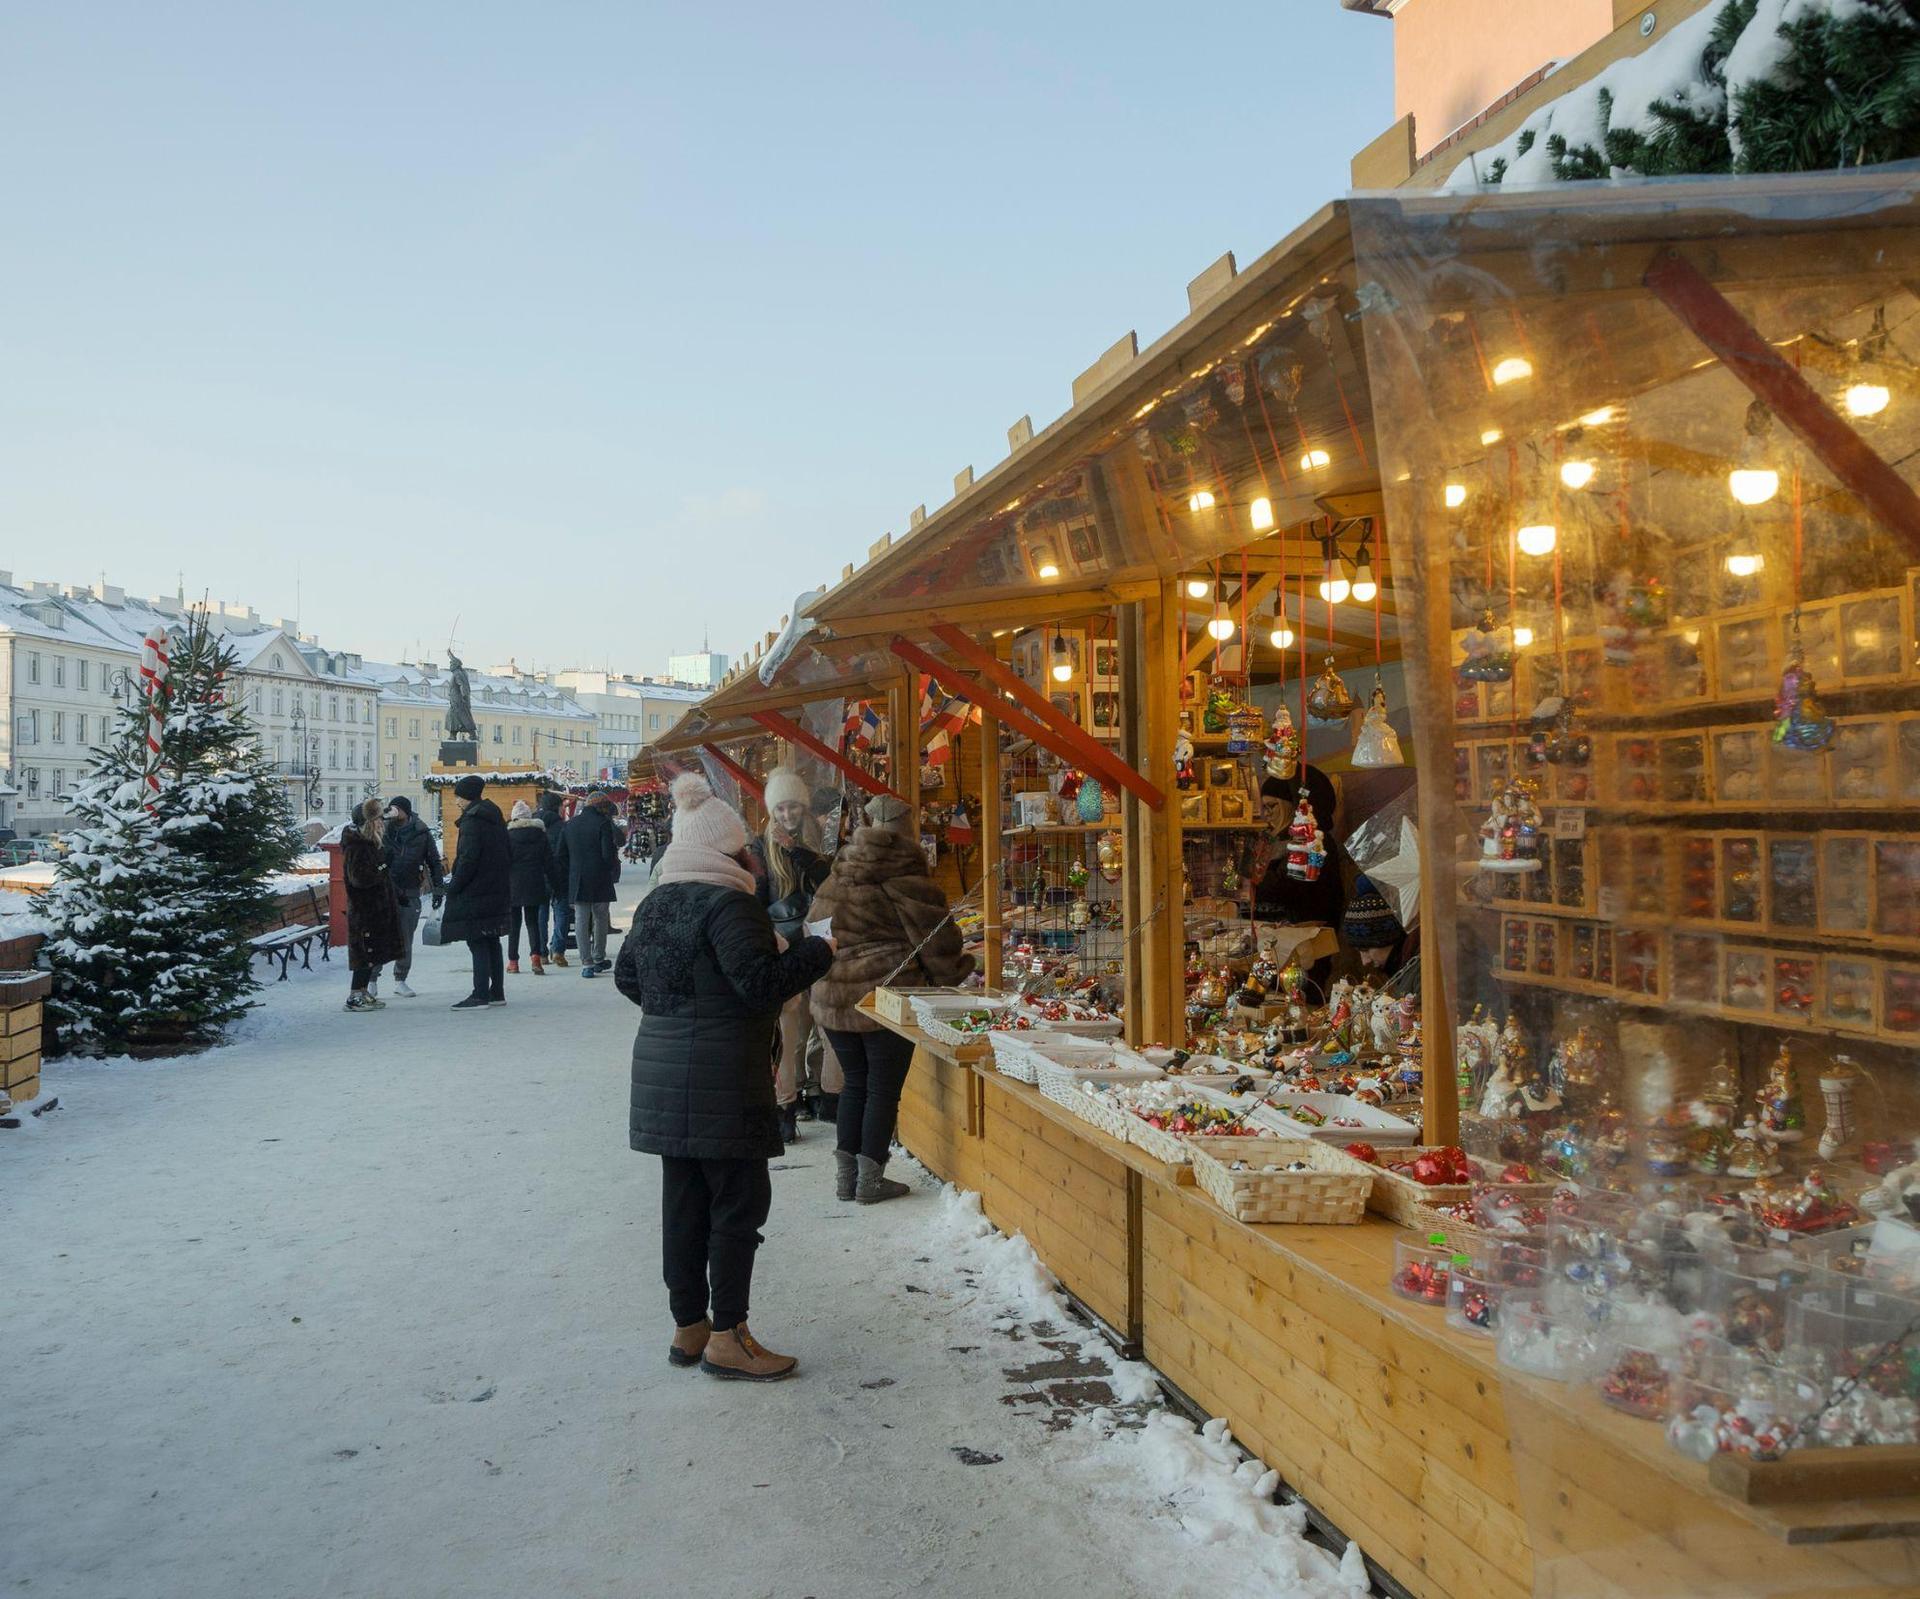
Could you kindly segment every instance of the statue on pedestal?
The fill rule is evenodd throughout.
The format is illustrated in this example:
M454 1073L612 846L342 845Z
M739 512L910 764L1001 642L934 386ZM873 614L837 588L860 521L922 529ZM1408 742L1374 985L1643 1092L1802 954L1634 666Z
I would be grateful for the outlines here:
M470 740L477 739L478 731L472 712L470 682L466 669L458 656L449 652L447 737L451 741L464 737Z

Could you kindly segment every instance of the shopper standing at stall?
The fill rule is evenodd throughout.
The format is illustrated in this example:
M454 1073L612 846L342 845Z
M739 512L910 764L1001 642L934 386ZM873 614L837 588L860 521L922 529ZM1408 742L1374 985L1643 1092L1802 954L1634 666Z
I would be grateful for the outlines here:
M542 821L524 799L515 801L508 825L511 906L506 969L509 974L519 974L519 940L523 926L528 939L531 974L544 975L543 958L546 952L546 907L551 890L552 858Z
M791 769L774 770L765 783L764 798L768 818L764 831L752 841L759 899L766 906L776 932L791 945L804 935L814 895L827 876L830 863L820 848L819 830L811 812L811 794L804 780ZM791 1144L797 1137L813 1018L807 991L801 991L782 1007L778 1032L779 1059L775 1077L782 1139ZM823 1062L815 1114L825 1120L829 1099L836 1108L842 1078L837 1063Z
M450 1008L472 1010L505 1003L502 943L511 917L511 864L505 819L494 802L484 797L484 779L472 773L455 782L453 792L460 809L453 871L448 880L442 924L442 942L465 941L472 961L473 993Z
M569 965L565 953L571 929L571 901L567 898L569 886L562 858L562 843L565 824L560 796L549 790L540 796L538 812L544 828L549 852L549 875L550 879L547 934L548 965L565 969Z
M867 822L835 856L829 876L813 900L812 920L831 920L839 958L812 993L813 1014L837 1056L844 1078L837 1112L836 1197L871 1204L906 1194L909 1187L884 1176L913 1045L860 1010L859 1002L877 986L891 982L917 986L944 986L959 983L975 967L951 918L945 894L930 876L926 859L912 833L912 812L897 798L881 794L866 805Z
M766 1381L790 1376L798 1361L761 1347L747 1326L754 1256L772 1203L768 1161L783 1151L768 1058L781 1005L824 974L833 962L832 942L806 936L783 949L756 891L744 823L714 795L704 777L689 773L674 780L675 838L661 859L657 885L638 909L617 960L615 986L643 1010L631 1057L630 1147L662 1160L664 1274L676 1327L668 1359L724 1378Z
M565 826L558 863L567 873L569 898L574 908L577 946L584 978L596 978L613 964L605 958L612 903L620 873L618 834L613 821L613 801L602 791L594 791Z
M341 832L342 868L346 891L351 992L344 1009L355 1012L370 1011L384 1005L369 992L373 977L384 962L401 958L402 950L398 905L383 852L381 829L382 801L370 797Z

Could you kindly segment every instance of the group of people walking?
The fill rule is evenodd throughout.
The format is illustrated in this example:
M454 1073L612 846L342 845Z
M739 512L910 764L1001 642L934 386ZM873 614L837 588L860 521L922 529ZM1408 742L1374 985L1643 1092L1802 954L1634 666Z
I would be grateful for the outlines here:
M784 770L767 783L768 827L750 844L745 824L697 774L683 775L672 784L673 832L615 963L615 985L643 1011L633 1049L629 1145L662 1160L663 1270L675 1325L668 1359L724 1378L766 1381L792 1376L798 1360L761 1346L747 1327L753 1264L773 1199L768 1165L790 1139L810 1026L819 1024L831 1049L834 1088L836 1198L868 1205L901 1196L908 1187L884 1176L912 1048L858 1006L878 984L943 985L961 982L974 968L916 840L909 808L889 795L868 803L865 825L827 862L818 847L806 786ZM780 1065L769 1070L776 1034L781 1038Z
M418 997L407 981L425 896L440 913L439 943L465 942L471 955L472 991L450 1007L465 1012L505 1004L504 977L520 971L522 933L532 975L567 966L566 947L571 925L584 978L598 978L612 966L606 954L615 888L620 876L620 840L611 795L591 792L572 818L563 818L558 795L543 794L539 810L516 800L510 821L486 794L482 777L468 774L452 786L459 812L452 871L445 870L431 830L414 814L408 798L367 799L341 833L342 869L346 887L351 991L345 1008L356 1013L381 1009L376 985L383 967L392 963L397 997Z

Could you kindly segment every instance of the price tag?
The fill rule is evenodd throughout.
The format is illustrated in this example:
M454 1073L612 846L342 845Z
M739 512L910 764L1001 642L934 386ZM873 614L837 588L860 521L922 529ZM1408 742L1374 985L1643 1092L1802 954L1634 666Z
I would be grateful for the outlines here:
M1586 811L1582 808L1560 808L1555 811L1553 837L1560 839L1580 840L1584 838L1586 830Z
M1597 898L1597 914L1603 921L1620 921L1626 911L1624 890L1617 886L1600 888Z

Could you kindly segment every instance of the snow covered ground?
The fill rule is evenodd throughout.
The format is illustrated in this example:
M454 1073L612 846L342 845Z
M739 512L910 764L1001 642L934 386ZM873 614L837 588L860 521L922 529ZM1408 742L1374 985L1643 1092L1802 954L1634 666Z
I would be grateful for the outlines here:
M669 1323L657 1271L657 1163L626 1150L627 1057L636 1014L610 983L567 972L510 978L508 1007L453 1015L445 1007L465 989L465 950L424 951L415 969L420 998L348 1016L340 961L269 986L233 1046L179 1063L50 1065L44 1079L62 1108L0 1137L0 1205L7 1265L0 1281L0 1591L78 1599L370 1599L550 1595L879 1599L1097 1590L1110 1598L1364 1593L1357 1549L1343 1563L1297 1535L1301 1511L1273 1505L1260 1466L1150 1402L1149 1377L1070 1324L1028 1249L989 1230L970 1196L925 1190L880 1208L836 1203L826 1130L811 1126L775 1172L775 1207L756 1280L755 1331L803 1359L800 1379L765 1389L722 1384L665 1362Z

